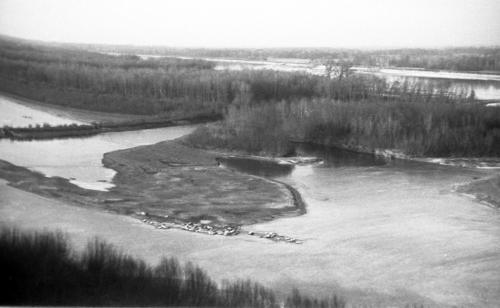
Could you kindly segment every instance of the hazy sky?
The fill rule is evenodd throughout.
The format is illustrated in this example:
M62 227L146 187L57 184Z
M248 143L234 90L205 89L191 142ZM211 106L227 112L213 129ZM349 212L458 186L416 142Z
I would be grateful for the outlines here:
M476 45L500 45L500 0L296 0L255 0L249 1L227 0L108 0L0 0L0 33L24 38L54 41L182 46L229 47L329 46L336 47L430 47Z

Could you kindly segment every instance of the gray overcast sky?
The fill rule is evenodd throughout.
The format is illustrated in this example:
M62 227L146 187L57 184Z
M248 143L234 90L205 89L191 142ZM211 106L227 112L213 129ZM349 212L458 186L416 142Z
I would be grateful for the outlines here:
M25 38L51 41L182 46L223 47L271 47L294 46L371 47L427 47L485 45L500 45L500 0L296 0L255 0L249 1L227 0L127 0L0 0L0 33Z

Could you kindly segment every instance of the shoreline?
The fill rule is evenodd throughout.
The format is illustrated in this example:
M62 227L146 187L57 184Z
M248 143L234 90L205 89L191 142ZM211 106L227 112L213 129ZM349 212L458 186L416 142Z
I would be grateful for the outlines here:
M130 190L141 189L142 203L159 199L168 200L177 208L177 217L183 217L185 211L192 211L189 219L193 222L204 220L210 220L215 223L226 223L240 225L249 225L255 223L272 220L273 218L291 215L300 215L304 211L303 204L298 202L290 188L285 185L267 177L257 176L219 167L217 159L222 153L203 150L184 145L177 140L162 142L148 146L143 146L106 153L103 158L103 165L118 171L113 180L114 184ZM160 216L166 215L160 209L155 209ZM165 192L156 192L160 189L165 189ZM179 194L187 196L186 198L179 197ZM154 215L152 211L144 211Z
M29 128L21 127L6 127L0 128L0 139L5 138L12 140L35 140L52 139L75 138L79 138L91 136L104 133L159 128L184 125L189 125L198 124L216 121L221 118L216 115L202 115L193 117L174 119L163 119L159 118L153 119L143 119L135 121L126 121L107 123L98 123L87 125L66 125Z
M406 154L402 151L395 149L374 148L370 148L366 146L360 145L334 144L325 144L311 141L295 140L290 140L291 143L303 144L307 144L335 148L351 152L370 155L390 160L396 159L403 160L442 165L444 166L461 167L469 168L488 169L500 169L500 158L496 157L424 157L414 156Z
M10 127L8 126L0 127L0 139L5 138L12 140L35 140L48 139L75 138L91 136L103 133L146 129L166 127L189 124L195 124L206 123L220 120L222 116L215 114L200 114L186 117L159 115L151 116L101 112L56 105L37 101L18 95L0 91L0 97L3 96L12 100L17 104L48 113L57 116L83 122L85 123L81 125L73 124L66 125L30 127Z
M238 172L217 166L216 157L220 154L190 148L173 141L168 141L156 144L105 153L103 160L104 165L117 171L113 181L116 186L107 191L99 191L83 189L60 177L46 177L42 174L0 160L0 177L8 181L9 186L74 205L93 208L143 219L143 216L136 213L146 213L158 222L166 222L182 225L190 223L203 223L219 229L248 225L269 221L278 218L305 214L305 204L297 191L292 187L279 181Z
M496 209L500 209L500 173L498 174L492 175L485 177L476 179L468 183L457 185L455 192L471 197L479 203L481 203Z
M481 177L469 183L458 184L455 193L472 196L478 203L482 203L493 208L500 209L500 158L490 157L461 157L440 158L428 157L414 157L397 150L389 149L373 149L363 146L353 146L342 144L324 144L315 142L299 140L290 140L291 143L302 144L308 144L339 149L355 153L370 155L388 160L399 160L459 168L470 168L483 171L492 170L498 170L497 174L486 173ZM296 164L320 162L322 159L307 157L267 156L247 154L238 150L229 151L219 148L210 148L210 150L227 153L222 158L239 158L283 164L291 163ZM496 187L491 187L494 183L497 180ZM193 146L189 142L187 146Z
M293 143L311 144L316 145L336 148L357 153L372 155L388 160L403 160L421 163L434 164L442 166L447 166L457 168L470 168L478 170L498 170L498 172L487 174L468 183L457 184L454 192L471 197L479 203L485 204L490 207L500 210L500 158L489 157L481 158L474 157L464 158L453 157L449 158L415 157L405 154L400 151L388 149L371 149L361 146L352 146L336 144L337 145L326 145L317 143L294 140Z

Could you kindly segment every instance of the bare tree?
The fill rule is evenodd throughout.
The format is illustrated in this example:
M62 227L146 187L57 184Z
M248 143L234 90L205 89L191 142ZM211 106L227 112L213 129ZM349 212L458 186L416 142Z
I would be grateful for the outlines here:
M336 78L339 80L346 78L350 75L351 69L353 65L354 64L350 61L346 60L331 59L327 59L323 64L325 67L325 76L329 78Z

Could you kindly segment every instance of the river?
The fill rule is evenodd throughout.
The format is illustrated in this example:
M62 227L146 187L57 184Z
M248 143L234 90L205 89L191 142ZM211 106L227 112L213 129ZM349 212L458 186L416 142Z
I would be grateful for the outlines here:
M176 230L158 230L131 218L93 210L73 207L14 189L0 184L0 223L28 228L63 229L79 247L90 237L98 235L119 246L127 252L156 263L162 255L172 255L195 262L204 268L216 279L252 278L286 293L293 285L313 295L330 295L333 291L348 298L352 303L402 306L407 303L419 303L440 306L500 307L500 211L479 203L468 197L453 192L453 186L493 171L402 161L387 162L367 155L303 146L297 150L304 155L321 157L324 163L295 166L290 172L274 174L275 178L293 186L301 193L307 205L307 214L298 217L286 218L244 227L248 231L271 231L305 240L301 245L277 243L243 234L235 237L210 236ZM130 147L176 137L190 132L193 127L182 127L134 132L120 132L79 139L21 142L0 141L0 158L51 175L56 169L60 176L96 184L101 175L87 179L87 169L107 170L99 163L103 153L118 148ZM259 174L266 172L256 167L244 171ZM241 168L236 164L227 164L229 168ZM107 180L111 174L101 177Z

